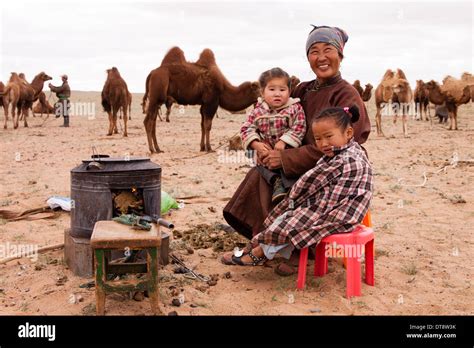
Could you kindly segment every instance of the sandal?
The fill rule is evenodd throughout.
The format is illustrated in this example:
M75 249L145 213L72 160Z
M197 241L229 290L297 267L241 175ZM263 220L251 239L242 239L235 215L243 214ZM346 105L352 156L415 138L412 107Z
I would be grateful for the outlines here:
M227 252L222 255L220 259L221 263L225 264L226 265L235 265L235 264L232 259L234 257L232 256L236 256L240 253L239 257L240 256L243 256L243 254L247 254L248 252L252 250L252 246L250 242L242 249L243 250Z
M262 265L268 260L265 256L259 257L255 256L252 252L251 249L249 252L242 255L238 257L234 255L233 257L232 255L232 260L236 265L247 266L255 266ZM246 255L249 255L253 262L247 263L242 262L241 258Z

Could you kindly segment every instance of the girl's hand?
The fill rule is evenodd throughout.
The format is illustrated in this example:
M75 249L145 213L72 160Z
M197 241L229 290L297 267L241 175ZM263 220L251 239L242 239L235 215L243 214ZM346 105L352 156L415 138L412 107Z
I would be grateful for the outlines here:
M250 145L250 146L253 150L257 152L257 159L260 160L262 156L272 149L268 144L258 141L253 141Z
M272 170L282 168L281 151L277 150L271 150L267 152L262 156L261 161L268 169Z

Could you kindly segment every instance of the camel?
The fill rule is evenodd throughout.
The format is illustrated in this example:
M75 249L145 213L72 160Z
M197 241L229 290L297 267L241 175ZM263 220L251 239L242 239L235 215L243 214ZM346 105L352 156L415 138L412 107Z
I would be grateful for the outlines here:
M414 99L416 111L417 116L419 114L421 120L424 120L423 113L424 112L426 122L431 118L429 106L429 101L428 92L426 88L425 83L421 80L416 80L416 87L414 93Z
M406 138L408 134L407 124L408 120L409 107L413 100L413 94L408 81L404 73L401 69L397 69L396 73L389 69L385 73L380 83L375 90L375 99L377 111L376 118L377 136L384 136L381 124L381 109L386 107L390 115L393 107L394 113L393 123L396 123L398 114L401 113L402 117L403 133Z
M146 93L143 102L146 107L146 116L144 121L150 152L161 152L156 139L156 119L161 105L173 98L174 102L183 105L201 105L200 111L201 115L201 138L200 151L212 152L210 141L210 131L212 127L212 121L219 106L229 111L239 111L255 103L260 93L259 82L245 82L237 86L231 85L218 68L212 51L208 48L202 51L198 60L193 63L186 61L183 51L178 47L173 47L168 51L159 67L153 70L147 78Z
M41 118L45 112L49 118L49 116L50 112L51 114L55 112L54 107L50 105L48 101L44 92L41 92L39 95L38 101L34 106L32 110L33 115L34 117L36 112L41 114Z
M474 104L474 77L472 74L465 72L464 72L461 77L461 80L465 82L466 82L466 84L470 86L471 103L472 101Z
M39 98L39 95L42 91L45 82L53 79L42 71L37 75L36 75L30 85L24 78L13 72L11 75L9 82L5 88L4 92L0 93L3 98L5 116L4 129L7 129L8 111L9 106L11 105L11 113L14 126L14 129L18 128L18 122L21 111L24 121L24 126L28 128L27 120L29 111L32 107L33 103ZM17 109L16 118L15 115L15 109Z
M105 83L101 94L102 100L102 105L104 109L108 114L109 118L109 129L107 135L109 136L114 133L118 133L117 124L117 115L120 109L123 113L124 127L123 137L128 137L127 130L128 110L131 106L131 100L126 82L124 81L116 67L112 67L111 69L107 69L107 79Z
M362 97L363 93L363 91L364 91L362 87L361 88L360 80L355 80L352 86L356 89L360 96Z
M370 99L372 95L372 92L373 86L369 83L365 85L365 88L361 95L362 99L364 102L368 102Z
M3 93L5 88L5 84L4 86L3 82L0 81L0 93ZM0 96L0 107L3 107L3 97L4 99L3 95L1 98Z
M457 130L457 110L460 105L468 103L471 98L470 86L462 83L456 83L461 81L459 80L454 81L449 77L443 80L443 85L440 86L436 81L432 80L425 84L430 102L436 105L445 105L448 111L450 122L449 130Z

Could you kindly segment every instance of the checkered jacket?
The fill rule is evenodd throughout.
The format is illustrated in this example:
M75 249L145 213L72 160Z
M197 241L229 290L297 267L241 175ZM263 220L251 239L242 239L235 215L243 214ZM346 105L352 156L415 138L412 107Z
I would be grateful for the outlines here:
M361 222L368 210L372 196L373 187L371 166L362 148L352 139L348 144L338 148L334 148L334 157L323 156L317 163L315 167L304 174L293 186L288 196L271 211L264 223L264 230L255 236L252 240L253 244L279 245L291 242L298 250L319 243L322 238L331 234L351 232L355 226ZM273 222L286 212L284 220Z
M300 146L306 133L306 121L304 111L299 101L299 98L290 98L288 102L283 106L274 110L269 107L267 103L263 101L260 98L257 104L241 127L241 136L244 149L247 149L252 141L257 140L267 143L273 148L280 139L295 149Z

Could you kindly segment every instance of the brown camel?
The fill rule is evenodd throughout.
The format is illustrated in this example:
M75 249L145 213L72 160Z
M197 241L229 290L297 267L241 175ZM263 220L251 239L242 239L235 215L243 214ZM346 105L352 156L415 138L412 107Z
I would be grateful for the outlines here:
M4 86L3 82L0 81L0 93L3 93L5 89L5 84ZM3 97L4 99L3 95L1 98L0 96L0 107L3 107Z
M472 74L465 72L464 72L461 77L461 80L465 82L470 88L471 102L473 102L474 104L474 77Z
M104 85L101 96L102 98L102 105L104 109L108 114L109 118L109 129L107 135L109 136L114 133L118 133L117 124L117 115L120 109L123 113L124 127L124 131L123 136L126 137L128 136L127 132L128 110L131 104L129 101L130 100L129 93L126 82L124 81L116 67L112 67L111 69L107 69L107 79Z
M425 84L422 80L416 80L416 87L414 93L414 99L416 111L416 115L419 115L421 120L427 119L425 120L427 121L431 118L429 106L429 102L428 91ZM422 117L424 112L425 117L426 118Z
M174 46L165 56L159 68L153 70L147 78L146 93L143 102L146 107L146 116L144 121L150 152L161 152L156 139L156 120L161 105L171 98L180 105L201 105L200 111L201 115L201 138L200 151L212 151L210 143L210 133L213 118L219 106L229 111L239 111L255 103L260 93L259 84L255 82L245 82L236 87L229 82L220 71L215 61L213 52L209 49L203 50L198 61L193 63L186 61L182 50Z
M39 97L39 95L42 91L45 81L52 80L52 78L43 72L40 72L33 80L30 85L25 79L20 77L17 73L12 73L9 82L5 88L4 92L0 93L3 98L5 117L4 128L7 129L8 109L11 104L11 113L14 125L14 129L18 128L18 122L21 111L24 121L24 126L28 128L27 120L29 112L33 104ZM16 118L15 115L15 109L17 109Z
M361 88L360 80L355 80L352 86L356 89L360 96L362 97L363 93L363 91L364 91L362 87Z
M449 81L445 79L441 87L436 81L432 80L425 84L427 89L430 102L436 105L445 105L448 111L450 122L449 130L457 130L457 110L460 105L468 103L471 98L470 87L469 85L465 85L460 94L458 90L453 88L452 90L447 87L454 87Z
M413 94L408 81L404 73L401 69L397 69L396 73L389 69L384 75L380 83L375 90L375 99L377 111L376 116L377 135L384 136L381 124L381 112L382 108L390 115L393 110L394 114L393 122L396 123L398 114L402 114L403 133L406 138L408 135L408 131L407 127L409 108L413 100Z
M373 86L369 83L365 85L365 88L363 92L361 97L364 102L368 102L370 99L372 95L372 92Z
M44 92L41 92L38 99L37 103L34 105L32 111L34 117L36 112L41 114L41 118L45 112L49 118L49 114L51 114L55 112L53 106L49 104L49 103Z

